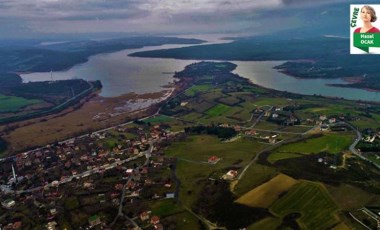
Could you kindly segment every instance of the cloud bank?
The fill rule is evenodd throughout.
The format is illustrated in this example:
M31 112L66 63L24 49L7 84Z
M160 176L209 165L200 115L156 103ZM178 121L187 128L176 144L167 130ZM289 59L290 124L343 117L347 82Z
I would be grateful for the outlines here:
M282 23L281 27L295 27L301 23L297 18L286 15L268 16L268 12L277 12L290 7L297 7L306 1L294 0L215 0L96 0L0 0L0 36L21 36L29 33L42 34L114 32L121 32L141 34L146 33L153 34L174 33L254 33L255 31L276 29L280 21ZM309 0L307 4L310 8L314 1ZM337 2L330 0L325 0L321 3Z

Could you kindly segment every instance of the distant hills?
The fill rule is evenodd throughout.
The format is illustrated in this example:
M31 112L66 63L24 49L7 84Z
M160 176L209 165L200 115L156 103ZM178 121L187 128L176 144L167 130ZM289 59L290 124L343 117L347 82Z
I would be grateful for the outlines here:
M17 72L43 72L64 70L80 63L86 62L89 56L101 53L113 52L125 49L140 48L144 46L154 46L166 44L199 44L205 41L194 39L189 39L169 37L131 37L129 38L116 39L97 41L93 41L89 40L85 41L75 41L42 46L40 45L33 45L24 41L20 41L20 46L15 43L11 46L0 46L0 73Z

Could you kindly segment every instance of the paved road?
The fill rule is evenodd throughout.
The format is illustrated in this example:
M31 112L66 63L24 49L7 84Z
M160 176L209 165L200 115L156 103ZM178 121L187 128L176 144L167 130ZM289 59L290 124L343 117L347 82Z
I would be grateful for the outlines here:
M129 176L129 177L127 181L123 187L122 195L120 201L119 207L118 209L118 213L111 224L110 223L111 228L116 222L119 217L123 217L127 219L128 221L132 223L132 225L136 228L141 229L141 227L131 218L124 214L122 210L125 197L126 189L127 184L132 180L132 176ZM153 151L153 146L155 142L151 142L149 143L150 145L149 150L145 151L146 160L143 165L143 167L148 165L150 160L151 154ZM137 170L141 169L140 168L140 166L135 169Z
M362 155L361 153L357 151L356 146L362 138L362 135L359 130L350 124L345 122L342 122L345 124L350 127L353 131L355 131L357 137L355 138L354 142L350 145L349 149L353 154L362 159L371 163L378 169L380 169L380 165L379 165L371 160Z
M269 106L269 108L260 114L260 115L256 120L249 128L254 128L260 121L265 114L267 112L271 111L273 108L273 106L267 105L263 105L265 106ZM250 120L252 119L254 114L253 113Z

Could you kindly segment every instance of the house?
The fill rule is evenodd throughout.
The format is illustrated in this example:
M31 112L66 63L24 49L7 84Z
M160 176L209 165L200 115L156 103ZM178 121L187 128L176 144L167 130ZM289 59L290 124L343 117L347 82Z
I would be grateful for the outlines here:
M90 217L89 216L88 220L90 227L93 227L97 225L101 224L101 221L99 217L100 216L94 215Z
M330 118L329 121L330 125L332 123L334 123L336 122L336 118Z
M143 168L142 168L140 173L143 174L148 174L148 169L149 168L145 167Z
M319 119L322 121L326 120L327 118L327 116L325 115L320 115Z
M214 164L219 163L217 162L221 159L216 156L212 156L208 159L208 163L210 164Z
M22 225L22 222L20 221L16 221L18 222L10 223L7 225L3 226L4 228L2 229L7 230L11 230L20 229Z
M58 213L57 210L58 209L52 208L54 209L50 209L50 214L52 215L56 215Z
M127 175L133 175L134 173L134 169L127 169L126 172Z
M136 187L136 183L134 181L130 180L130 182L129 180L126 186L129 190L131 190L135 188Z
M240 132L241 130L241 126L237 125L236 125L233 127L236 132Z
M154 224L154 229L157 230L163 230L163 225L161 224L156 224L155 226Z
M148 178L148 179L145 180L144 183L145 186L148 186L153 184L153 181L152 180Z
M160 223L160 218L157 216L152 216L150 222L151 224L156 225Z
M149 220L149 216L150 217L149 213L145 211L146 212L142 212L139 217L140 217L141 221L144 221Z
M169 193L166 193L166 196L164 196L168 199L175 198L175 193L173 192Z
M124 185L122 184L117 184L114 186L116 190L120 191L123 190Z
M321 131L327 131L329 129L329 125L322 125L321 127Z
M57 227L57 222L53 221L48 223L47 222L46 228L49 230L56 230L57 229L56 225Z
M7 209L13 208L12 207L16 204L14 200L10 199L7 199L2 202L1 203L2 207L6 208Z
M232 180L236 178L238 174L239 173L235 170L229 170L222 178L226 180Z

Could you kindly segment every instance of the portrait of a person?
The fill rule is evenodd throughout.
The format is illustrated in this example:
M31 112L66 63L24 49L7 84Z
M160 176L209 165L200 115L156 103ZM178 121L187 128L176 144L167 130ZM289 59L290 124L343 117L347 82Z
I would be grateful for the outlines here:
M368 5L361 7L360 18L363 22L363 26L358 28L353 32L356 33L380 33L380 30L372 25L372 23L376 21L377 19L376 13L374 9L370 6L366 6Z

